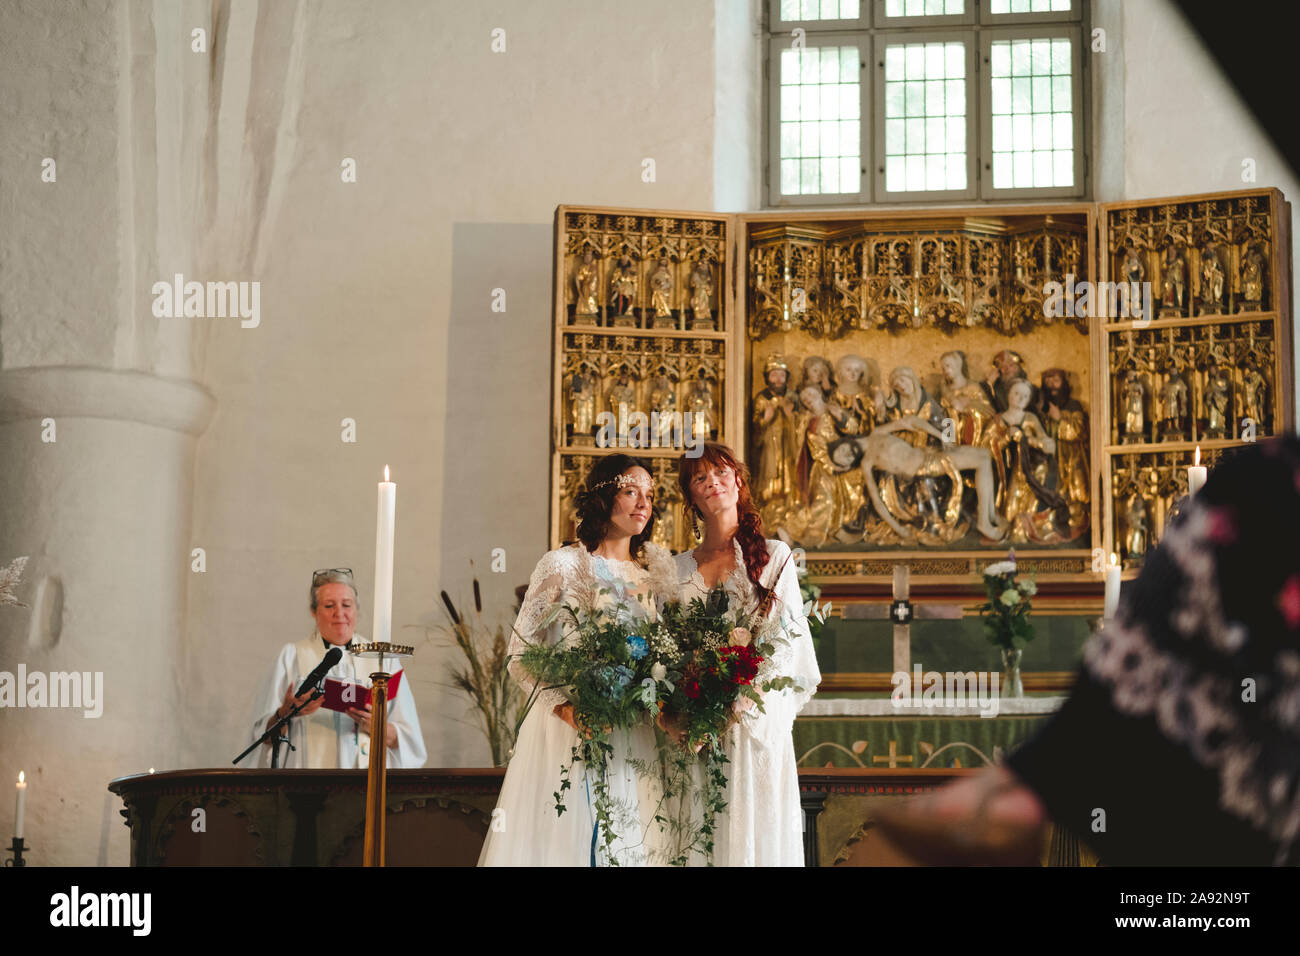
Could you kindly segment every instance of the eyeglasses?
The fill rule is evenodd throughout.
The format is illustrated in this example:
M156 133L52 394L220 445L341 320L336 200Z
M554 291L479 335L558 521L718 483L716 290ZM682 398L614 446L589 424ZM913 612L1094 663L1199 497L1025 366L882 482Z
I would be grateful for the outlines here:
M322 583L322 579L332 574L343 574L350 578L354 575L351 568L329 568L327 569L318 569L313 572L312 585L314 587Z

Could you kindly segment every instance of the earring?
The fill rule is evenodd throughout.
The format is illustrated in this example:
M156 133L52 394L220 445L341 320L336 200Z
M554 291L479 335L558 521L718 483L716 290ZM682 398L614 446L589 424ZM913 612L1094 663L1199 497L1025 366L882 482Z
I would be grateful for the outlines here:
M701 542L703 538L703 534L699 524L699 520L698 511L692 506L685 506L685 510L690 521L693 538L697 544Z

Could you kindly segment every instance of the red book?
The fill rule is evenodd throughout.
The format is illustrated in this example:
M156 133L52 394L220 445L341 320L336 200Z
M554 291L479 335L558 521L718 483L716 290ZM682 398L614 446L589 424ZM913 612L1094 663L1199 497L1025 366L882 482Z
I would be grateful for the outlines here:
M357 681L328 677L324 681L325 698L322 706L327 709L345 713L352 708L364 709L372 703L372 690ZM404 671L399 670L390 677L387 686L387 699L390 704L394 700Z

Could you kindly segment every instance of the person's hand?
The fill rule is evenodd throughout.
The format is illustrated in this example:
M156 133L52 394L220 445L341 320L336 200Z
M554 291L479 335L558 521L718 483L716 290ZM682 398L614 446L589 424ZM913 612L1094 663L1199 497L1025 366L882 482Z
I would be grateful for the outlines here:
M588 739L592 736L590 731L579 724L576 720L574 708L572 702L565 702L555 706L553 709L554 714L568 724L576 731Z
M351 707L347 712L364 732L373 737L373 709L368 705L363 708ZM397 747L398 739L396 726L390 721L386 721L385 728L385 745L391 749Z
M656 725L680 746L685 746L687 739L687 728L685 718L680 714L669 714L661 709L656 718Z
M1048 414L1051 419L1055 421L1059 421L1061 416L1061 410L1055 403L1049 403L1048 408Z
M302 695L294 697L293 690L291 686L286 692L283 702L276 712L276 719L281 718L289 714L298 703L307 703L299 712L298 716L307 716L312 714L324 704L324 695L308 703L314 691L310 689Z

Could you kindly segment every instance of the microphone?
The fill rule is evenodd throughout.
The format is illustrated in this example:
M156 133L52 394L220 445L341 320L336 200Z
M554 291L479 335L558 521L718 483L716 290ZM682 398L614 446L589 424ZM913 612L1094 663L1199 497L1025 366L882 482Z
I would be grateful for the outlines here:
M326 674L342 657L342 651L337 647L333 647L325 654L324 658L301 684L294 696L300 696L312 689L323 679Z

